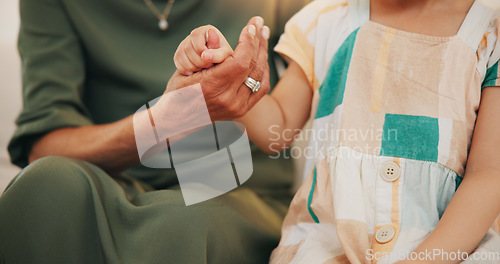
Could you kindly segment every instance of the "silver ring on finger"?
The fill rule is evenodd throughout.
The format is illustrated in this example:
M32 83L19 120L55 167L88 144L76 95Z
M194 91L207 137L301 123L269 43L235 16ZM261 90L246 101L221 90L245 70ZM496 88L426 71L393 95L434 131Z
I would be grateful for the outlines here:
M258 92L261 86L261 83L250 77L247 77L247 78L244 83L247 87L251 89L252 93L254 93Z

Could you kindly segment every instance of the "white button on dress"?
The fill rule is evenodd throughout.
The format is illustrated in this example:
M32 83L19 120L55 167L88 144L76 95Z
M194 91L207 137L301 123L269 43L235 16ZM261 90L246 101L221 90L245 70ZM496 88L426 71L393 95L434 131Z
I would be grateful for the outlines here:
M376 241L382 244L386 243L390 241L394 238L395 234L395 230L390 226L384 226L377 231L375 237Z
M383 165L380 172L381 174L381 176L385 181L392 182L398 179L400 175L400 168L396 163L392 162L388 162Z

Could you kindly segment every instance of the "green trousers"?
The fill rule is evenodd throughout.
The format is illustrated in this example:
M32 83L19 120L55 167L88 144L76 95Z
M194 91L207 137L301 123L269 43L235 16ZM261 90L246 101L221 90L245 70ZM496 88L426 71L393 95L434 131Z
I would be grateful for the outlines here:
M286 205L273 199L257 196L252 190L241 187L229 193L205 202L187 207L178 188L163 190L152 190L146 185L125 176L113 178L94 165L78 160L59 157L49 157L38 160L24 169L9 186L0 198L0 264L35 264L122 263L140 264L159 263L267 263L270 253L279 241L281 224L287 209Z

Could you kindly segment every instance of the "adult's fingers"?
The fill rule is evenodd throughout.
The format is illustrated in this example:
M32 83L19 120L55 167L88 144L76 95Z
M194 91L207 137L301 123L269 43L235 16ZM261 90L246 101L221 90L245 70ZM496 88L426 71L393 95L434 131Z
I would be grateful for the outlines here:
M268 54L268 42L270 31L266 25L261 32L260 39L261 37L258 56L257 63L255 67L248 77L254 79L260 83L260 89L254 93L250 87L243 83L239 88L236 97L243 100L235 100L241 103L239 106L240 111L238 115L244 115L269 89L269 77Z
M202 72L198 72L193 74L189 76L186 76L182 73L177 70L171 77L168 82L165 92L166 93L180 89L198 83L200 83L202 78Z
M266 26L264 26L261 32L259 46L258 56L255 67L253 69L249 74L248 78L249 77L257 81L261 82L263 81L265 72L269 70L268 65L268 41L270 33L270 29ZM245 95L248 90L245 85L240 87L240 91L242 91Z
M235 50L233 57L234 57L237 65L244 69L251 69L255 66L259 50L259 47L261 31L264 25L264 20L260 17L253 17L249 22L240 35L239 43Z
M262 97L268 93L270 89L270 85L269 76L270 75L268 66L266 66L267 70L264 71L264 76L262 81L261 82L261 87L259 91L255 93L252 93L248 99L247 103L247 107L249 111Z
M269 92L270 88L269 76L268 51L268 41L270 34L270 30L266 25L262 31L260 44L259 51L259 55L256 67L255 67L250 76L255 76L256 80L261 81L261 87L259 91L251 95L248 99L248 105L251 107L264 95Z
M246 78L256 65L259 47L260 38L259 37L263 23L263 19L259 17L253 17L243 29L240 35L239 43L233 54L232 59L212 68L211 74L214 79L225 80L231 80L235 83L241 84Z
M262 81L264 77L264 72L269 69L268 68L268 41L270 33L270 29L266 26L265 25L262 29L260 36L259 34L260 39L259 46L258 55L257 59L256 64L252 71L249 75L252 78L258 81Z

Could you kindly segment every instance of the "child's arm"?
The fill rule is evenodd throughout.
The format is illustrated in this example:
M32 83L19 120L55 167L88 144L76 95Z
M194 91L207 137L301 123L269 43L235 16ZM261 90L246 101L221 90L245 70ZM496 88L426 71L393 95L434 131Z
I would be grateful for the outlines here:
M178 47L174 56L174 62L179 72L185 75L190 75L200 70L212 67L215 63L222 63L227 58L232 55L233 51L225 38L219 30L213 26L207 25L198 28L192 31L189 36L184 39Z
M293 138L303 127L308 119L310 114L313 95L313 90L302 68L290 58L287 70L271 93L263 96L250 111L236 121L243 123L246 127L249 138L260 148L264 151L269 153L273 153L281 151L287 147L293 142ZM255 63L266 66L264 71L255 71L250 74L251 77L261 82L265 88L269 83L268 44L269 30L263 30L263 37L266 41L260 41L259 46L260 51ZM248 101L250 105L259 97L251 93ZM249 87L242 87L245 89Z
M270 95L265 95L245 116L238 120L246 126L249 137L255 144L268 153L278 152L289 146L293 142L293 138L302 128L308 119L310 114L313 92L305 74L300 66L292 60L285 73L275 88Z
M500 87L491 87L483 89L481 102L464 179L445 211L438 225L425 241L414 251L419 252L431 251L435 249L447 252L472 252L477 246L489 229L500 212L500 114L500 103ZM443 260L440 255L433 263L459 263L460 260L449 261ZM430 263L429 259L422 261L404 261L401 263Z

